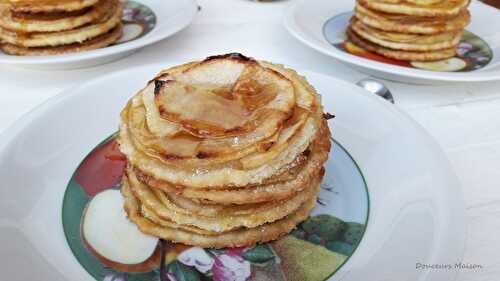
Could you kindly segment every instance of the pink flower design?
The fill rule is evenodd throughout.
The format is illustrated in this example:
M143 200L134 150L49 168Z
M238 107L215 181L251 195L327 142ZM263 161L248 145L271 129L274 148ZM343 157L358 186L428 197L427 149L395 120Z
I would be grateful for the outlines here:
M213 278L214 281L246 281L251 274L250 262L244 260L241 256L237 255L225 254L215 256L214 260L214 264L212 268Z
M242 256L243 253L247 250L248 250L248 247L237 247L233 248L229 248L225 250L225 254L233 256Z

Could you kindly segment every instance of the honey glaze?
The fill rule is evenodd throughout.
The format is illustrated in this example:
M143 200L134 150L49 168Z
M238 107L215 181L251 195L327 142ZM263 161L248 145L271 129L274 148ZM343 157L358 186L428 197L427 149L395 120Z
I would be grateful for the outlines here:
M31 13L36 14L49 12L50 13L60 11L68 12L73 11L78 11L97 4L100 0L61 0L63 1L55 0L11 0L7 2L9 6L12 11L21 12Z
M78 2L83 2L80 0L32 0L9 0L8 3L15 6L42 6L60 4Z
M32 13L12 11L12 18L19 20L31 20L50 21L55 20L72 17L80 16L90 11L93 7L88 7L83 9L75 11L71 11L63 12L62 11L50 12Z
M249 131L259 124L253 123L270 113L264 107L277 98L278 88L271 83L260 83L249 74L243 76L232 86L224 85L220 87L214 87L210 85L189 85L178 81L156 82L155 100L161 116L169 121L182 124L197 131L200 135L224 136L241 134Z
M188 123L195 127L204 128L214 127L220 130L228 130L243 125L250 113L238 99L228 99L212 92L201 87L190 85L186 85L180 82L172 82L166 87L162 88L161 93L156 95L156 100L161 115L166 119L173 122L178 121Z

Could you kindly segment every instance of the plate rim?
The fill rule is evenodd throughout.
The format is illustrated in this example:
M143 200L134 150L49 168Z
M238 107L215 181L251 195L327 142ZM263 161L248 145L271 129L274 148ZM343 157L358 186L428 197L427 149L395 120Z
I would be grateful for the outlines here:
M392 75L408 78L425 80L433 82L480 82L500 80L500 66L495 65L491 68L486 67L475 72L462 73L452 72L441 72L429 71L411 68L407 68L369 60L352 55L338 50L325 40L321 29L322 39L330 47L326 48L318 44L313 40L310 40L310 36L301 29L295 22L294 17L301 9L300 8L304 5L314 6L310 0L297 0L289 5L284 13L282 22L288 32L301 43L318 52L333 58L347 65L374 71L386 73ZM336 3L335 1L319 0L314 1L322 1L330 3ZM328 20L337 15L346 11L342 11L326 19ZM484 5L488 8L492 7ZM321 28L322 29L326 21Z

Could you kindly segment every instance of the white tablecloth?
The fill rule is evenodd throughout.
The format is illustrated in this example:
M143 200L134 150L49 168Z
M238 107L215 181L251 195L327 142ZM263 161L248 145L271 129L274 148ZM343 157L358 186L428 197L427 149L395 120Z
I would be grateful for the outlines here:
M48 71L31 70L0 65L0 133L8 128L15 120L47 99L66 89L109 72L139 65L171 61L181 62L229 52L238 52L258 58L280 62L298 68L322 72L354 83L367 75L355 71L332 59L307 48L289 35L281 24L284 8L292 1L281 1L270 3L261 3L244 0L198 0L202 9L193 25L167 40L146 48L127 58L110 64L80 70ZM438 141L449 158L462 184L462 191L466 201L467 238L464 262L483 265L481 270L464 270L460 272L458 280L492 281L500 279L500 243L499 239L500 219L500 82L460 84L441 86L421 86L386 82L393 93L398 106L408 113Z

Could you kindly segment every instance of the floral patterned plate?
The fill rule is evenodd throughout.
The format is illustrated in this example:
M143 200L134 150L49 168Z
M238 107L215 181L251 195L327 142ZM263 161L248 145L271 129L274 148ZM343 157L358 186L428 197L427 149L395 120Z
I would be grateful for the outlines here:
M459 47L457 57L437 62L427 63L411 62L391 59L363 50L346 40L345 31L355 5L355 1L302 0L294 3L289 9L285 17L285 25L290 33L303 43L316 50L339 60L363 72L386 79L412 83L430 83L450 81L461 82L500 80L500 44L499 46L500 30L487 27L491 25L500 25L500 15L496 9L476 1L472 1L469 9L472 16L472 21L465 32Z
M330 123L335 141L326 169L326 175L317 205L311 216L289 235L277 241L255 247L216 250L196 248L165 242L160 243L165 261L142 273L121 271L101 264L84 246L80 232L83 208L103 194L121 195L116 190L124 163L112 137L117 128L119 114L129 97L159 70L170 65L149 65L113 73L81 85L52 99L26 116L0 137L0 177L2 181L0 192L0 241L4 242L0 250L0 272L5 280L79 280L115 281L132 280L296 280L304 281L331 280L369 280L374 276L384 276L391 280L409 280L446 281L453 277L453 271L415 271L415 263L454 263L461 259L464 238L463 207L456 178L441 150L411 119L383 100L341 80L309 71L299 71L322 93L325 110L336 115ZM124 220L123 211L119 203L119 212L110 214ZM115 237L126 236L126 231L114 233ZM109 234L109 228L100 228L100 232Z
M5 54L0 51L0 63L2 64L45 69L66 69L86 67L107 63L127 56L141 48L154 43L171 36L176 33L185 28L194 20L198 7L195 0L164 0L160 1L150 0L124 0L124 12L122 20L124 27L124 31L121 39L116 43L105 48L77 53L64 55L42 56L14 56Z
M301 280L322 281L332 275L352 254L362 239L368 216L368 195L365 182L359 169L349 154L339 143L335 142L329 160L326 165L327 171L317 203L310 218L301 224L289 235L275 242L248 248L236 248L218 250L197 248L165 242L161 248L165 257L165 275L161 279L159 263L152 271L144 273L123 272L118 268L110 268L103 264L87 250L80 236L80 227L85 207L95 195L109 189L119 189L121 175L125 164L125 158L118 150L114 135L95 148L78 167L68 185L63 203L62 214L64 231L69 245L77 259L88 272L97 280L145 281L154 280L165 280L174 281L181 280L181 276L192 276L190 280L206 280L223 281L240 280L259 281Z

